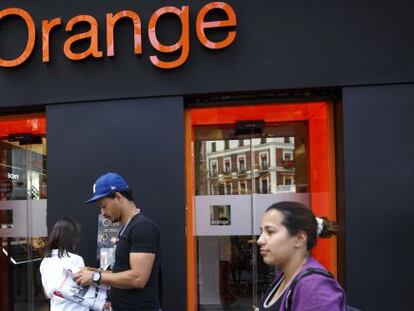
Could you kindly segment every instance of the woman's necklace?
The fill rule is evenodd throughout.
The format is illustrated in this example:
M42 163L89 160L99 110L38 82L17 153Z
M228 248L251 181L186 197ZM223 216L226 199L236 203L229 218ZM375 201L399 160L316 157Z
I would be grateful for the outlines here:
M306 263L308 256L306 256L302 262L295 271L291 278L288 281L285 275L283 276L283 280L281 281L279 286L269 304L269 305L273 305L280 297L284 293L286 288L290 285L291 282L296 276L299 272L303 265Z

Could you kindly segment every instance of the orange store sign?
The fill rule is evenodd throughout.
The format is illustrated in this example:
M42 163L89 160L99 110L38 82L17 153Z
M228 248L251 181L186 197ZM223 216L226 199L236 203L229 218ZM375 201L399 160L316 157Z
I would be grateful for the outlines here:
M189 55L190 46L189 33L190 24L189 17L189 6L176 7L172 6L166 6L156 10L149 19L148 28L148 38L153 48L160 53L167 54L179 51L179 55L175 60L163 61L156 55L152 55L148 58L154 66L164 69L170 69L178 67L185 63ZM236 31L227 29L229 27L235 27L237 23L235 12L231 6L223 2L211 2L202 7L197 15L195 27L197 36L201 44L210 49L223 49L230 45L236 37ZM77 23L89 23L89 31L72 35L64 41L63 50L64 55L71 60L76 61L89 57L100 58L104 56L104 52L99 49L98 42L99 25L96 19L90 15L79 15L71 18L66 24L65 30L69 34ZM134 55L142 54L142 44L141 21L140 17L136 12L129 10L124 10L114 13L106 13L106 56L111 57L115 56L114 44L115 46L114 27L120 19L130 19L133 25ZM22 8L8 8L0 11L0 19L10 16L17 16L23 20L27 28L28 34L25 48L17 58L8 60L0 57L0 67L15 67L21 65L30 57L34 50L36 35L35 24L31 15ZM181 35L175 44L165 45L159 42L156 30L158 19L165 14L172 14L177 16L181 25ZM50 45L54 43L50 39L50 34L62 25L62 19L59 17L48 20L42 20L41 34L42 42L42 63L50 62ZM226 36L222 41L216 42L209 39L205 31L207 29L220 28L225 27L227 32ZM206 15L213 10L221 10L226 16L225 20L206 21ZM84 39L89 40L89 47L83 52L73 52L72 46L77 42Z

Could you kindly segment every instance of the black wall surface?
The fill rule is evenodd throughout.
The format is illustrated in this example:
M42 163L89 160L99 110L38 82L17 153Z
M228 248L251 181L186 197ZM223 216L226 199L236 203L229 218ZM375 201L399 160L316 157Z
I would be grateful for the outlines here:
M200 8L211 1L202 0L186 1L169 0L147 1L123 0L103 1L99 0L45 1L3 0L0 5L0 9L18 7L27 10L35 20L37 35L35 50L30 59L20 67L10 68L0 68L0 90L2 97L1 106L9 106L149 96L195 94L218 92L302 88L404 82L414 82L414 20L412 16L414 2L410 0L349 0L345 1L299 0L225 1L233 6L238 19L237 36L232 45L223 50L209 50L199 43L195 31L195 20ZM71 61L63 55L63 43L74 33L68 34L64 29L70 18L81 14L92 15L99 23L99 46L102 51L106 52L105 14L118 12L125 9L136 11L141 16L143 53L140 57L133 54L132 26L128 23L121 23L116 30L116 54L114 58L86 59L82 61ZM149 61L149 55L160 55L151 47L147 33L149 19L153 12L163 6L177 6L190 5L190 56L182 67L168 71L156 68ZM16 57L25 47L26 29L18 18L0 19L0 58L11 59ZM61 17L63 25L53 30L51 34L51 60L47 65L41 62L41 21ZM157 30L160 40L166 44L174 44L179 36L180 26L176 17L161 19ZM77 27L73 33L86 32L89 27ZM83 50L90 45L86 42L79 49ZM224 37L220 30L217 36Z
M80 252L88 265L96 266L97 218L100 211L96 206L87 205L83 203L92 193L92 186L97 177L108 171L119 172L134 190L135 200L142 210L157 223L161 231L164 272L164 292L165 310L185 310L186 302L185 190L184 185L184 149L183 106L181 97L172 98L131 100L57 105L47 106L48 174L48 224L49 230L57 219L63 216L72 216L82 223L82 239Z
M413 120L414 110L413 100L414 96L414 85L405 85L346 88L343 93L345 201L346 245L345 249L346 261L347 292L350 303L364 310L414 310L414 302L412 297L414 273L412 267L414 255L414 247L412 242L414 214L413 174L414 170L414 146L413 142L414 124Z

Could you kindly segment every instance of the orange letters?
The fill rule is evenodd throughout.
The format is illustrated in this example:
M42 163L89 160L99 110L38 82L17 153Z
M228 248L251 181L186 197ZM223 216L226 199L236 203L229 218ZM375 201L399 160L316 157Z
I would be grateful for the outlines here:
M28 31L28 38L26 46L24 50L20 55L20 56L15 59L11 60L6 60L0 57L0 66L5 67L14 67L19 65L26 61L31 54L33 50L35 42L35 35L36 37L35 29L35 25L33 20L31 16L25 10L17 8L11 8L0 11L0 20L6 16L12 15L16 15L22 18L26 24Z
M50 58L50 52L49 45L50 39L49 41L50 35L50 31L56 26L61 25L61 18L56 18L50 21L46 20L42 21L42 52L43 50L42 57L42 61L45 62L49 62Z
M226 39L220 42L213 42L207 39L205 34L204 29L209 28L214 28L236 26L236 16L232 8L227 4L223 2L213 2L204 6L200 11L197 17L196 27L197 31L197 35L201 43L208 48L213 49L221 49L226 47L230 45L234 40L236 36L236 31L230 31ZM228 15L228 20L222 21L204 22L205 17L209 11L214 9L221 9Z
M164 62L160 60L157 56L150 56L151 62L156 66L160 68L167 69L175 68L181 66L186 60L188 56L189 52L189 11L188 6L183 6L181 10L177 8L173 7L164 7L157 10L152 16L149 22L148 31L148 35L151 43L154 49L161 52L165 53L169 53L174 52L181 48L181 53L180 57L176 60L171 62ZM162 15L167 13L172 13L178 16L181 20L182 32L181 37L176 44L169 46L164 45L159 42L156 36L156 27L157 21Z
M141 29L141 22L139 16L135 12L126 10L117 13L116 16L109 12L107 15L106 25L107 33L107 56L114 57L114 44L115 46L114 37L114 26L118 20L125 17L129 17L133 21L134 27L134 54L142 54Z
M172 69L183 65L189 57L190 45L190 14L189 5L180 7L168 6L160 8L153 13L149 20L148 27L148 38L153 49L162 55L150 55L149 60L155 66L162 69ZM236 38L236 30L222 29L228 33L226 38L219 42L210 41L204 30L215 28L235 28L237 24L235 13L231 6L223 2L211 2L204 6L198 13L195 26L198 39L202 45L210 49L223 49L230 45ZM99 24L93 16L87 15L79 15L70 19L65 26L65 31L69 34L77 23L86 23L90 26L88 31L69 36L63 44L63 53L69 60L77 61L90 57L97 58L103 57L103 52L99 50ZM123 10L115 14L111 13L106 13L106 56L115 57L115 44L114 29L116 24L120 19L127 18L131 20L133 25L134 55L142 54L142 40L141 19L136 12L129 10ZM5 17L14 15L24 20L28 33L26 47L17 58L9 60L0 57L0 67L16 67L25 62L32 54L35 45L36 33L34 21L28 12L20 8L8 8L0 11L0 20ZM181 26L181 36L174 45L163 45L157 38L157 21L165 14L171 14L176 16ZM43 20L41 29L42 47L42 59L44 63L50 62L50 32L62 24L60 16L50 20ZM228 18L224 20L205 21L206 15L213 10L222 10ZM82 40L88 40L89 45L86 50L79 52L73 51L73 45ZM163 60L160 56L178 52L179 56L173 60Z
M86 32L80 34L74 35L65 41L64 46L64 52L67 57L72 60L80 60L85 58L91 55L97 58L104 56L102 52L98 50L98 24L96 20L92 16L86 15L81 15L71 18L66 26L66 31L71 31L76 23L83 22L88 22L91 26L90 30ZM91 43L89 48L85 51L80 53L74 53L71 48L71 45L78 40L86 39L89 38Z

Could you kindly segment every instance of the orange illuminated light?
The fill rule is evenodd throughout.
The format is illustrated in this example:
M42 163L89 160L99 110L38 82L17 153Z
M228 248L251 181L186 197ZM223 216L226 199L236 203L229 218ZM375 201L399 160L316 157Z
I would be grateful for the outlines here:
M46 120L44 114L32 114L30 115L20 115L6 116L0 117L0 138L7 138L9 135L16 134L30 133L34 135L46 135Z

